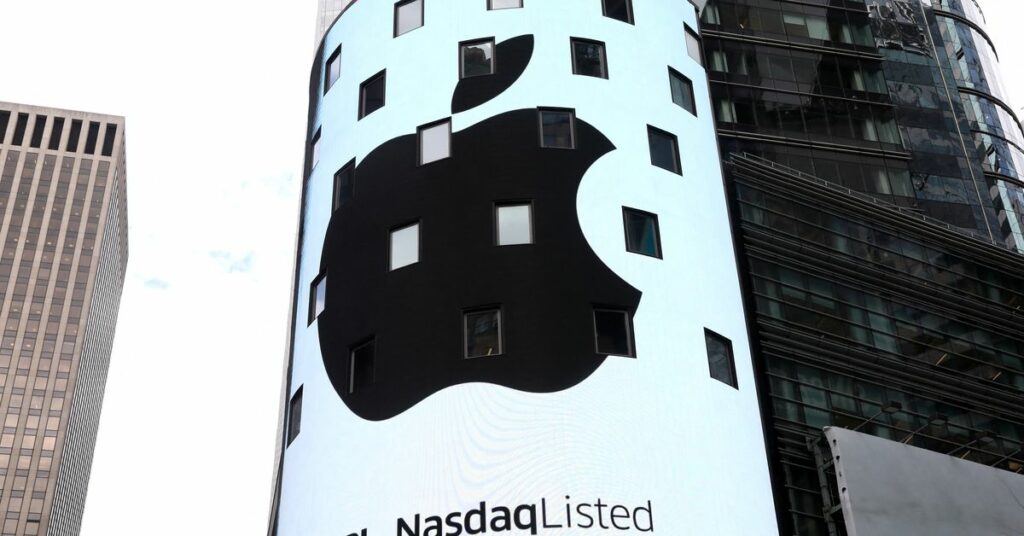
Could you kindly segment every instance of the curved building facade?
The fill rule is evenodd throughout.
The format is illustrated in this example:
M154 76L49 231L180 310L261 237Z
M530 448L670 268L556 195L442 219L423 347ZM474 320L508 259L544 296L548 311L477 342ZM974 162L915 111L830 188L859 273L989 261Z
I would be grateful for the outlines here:
M588 0L540 2L509 0L361 0L348 6L324 36L311 73L307 162L297 259L285 423L271 534L283 535L646 532L669 534L777 534L763 431L707 81L700 53L696 5L687 2Z

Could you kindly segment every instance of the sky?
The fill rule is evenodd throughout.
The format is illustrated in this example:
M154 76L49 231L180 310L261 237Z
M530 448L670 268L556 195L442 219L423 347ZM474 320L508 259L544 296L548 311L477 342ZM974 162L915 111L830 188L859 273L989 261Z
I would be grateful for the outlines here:
M81 535L247 535L265 533L270 500L293 263L316 0L182 0L167 3L132 0L0 0L0 50L4 50L0 100L127 116L130 260ZM1024 40L1018 35L1024 4L1016 0L989 0L984 4L1015 107L1024 106Z

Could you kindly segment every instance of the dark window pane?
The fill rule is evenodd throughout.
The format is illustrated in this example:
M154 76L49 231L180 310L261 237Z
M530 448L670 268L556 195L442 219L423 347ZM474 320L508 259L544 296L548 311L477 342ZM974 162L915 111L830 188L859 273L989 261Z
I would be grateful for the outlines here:
M460 48L461 76L464 78L485 75L489 75L495 73L494 56L494 40L490 40L479 42L462 44Z
M573 70L574 74L604 78L608 78L604 43L599 42L574 39L571 41L573 56Z
M0 111L0 145L5 141L5 137L10 117L10 112L6 111Z
M633 22L632 17L631 0L603 0L604 15L608 17L629 23Z
M649 126L649 142L652 164L659 167L675 173L681 174L676 136Z
M86 154L94 154L99 136L100 124L97 122L90 122L88 130L85 151Z
M117 130L117 125L113 124L107 124L102 151L102 156L112 157Z
M656 215L632 209L625 208L623 209L627 251L644 255L660 258L661 256L658 220Z
M42 143L44 131L47 119L47 116L43 115L37 115L35 121L35 122L30 143L31 148L40 148Z
M325 69L324 88L325 95L337 81L340 77L341 61L341 47L339 46L332 54L327 61Z
M624 311L595 309L594 313L596 348L597 354L629 356L633 355L631 330L628 313Z
M327 283L326 274L320 274L311 285L310 289L309 324L318 318L325 309L326 305L326 297Z
M710 373L711 377L733 387L738 387L736 376L734 360L731 341L709 330L705 330Z
M311 141L310 150L310 167L313 168L318 164L320 155L320 143L321 131L319 128L314 135Z
M349 394L357 393L364 390L374 383L375 340L371 340L353 349L350 356L350 371Z
M12 144L20 146L23 142L27 127L29 114L19 113L17 117Z
M503 353L501 335L501 311L497 309L465 313L465 357L472 358L499 355Z
M571 149L575 147L574 142L574 115L572 111L562 110L540 110L541 131L542 137L541 139L542 147L551 148L564 148Z
M381 108L385 105L385 96L386 72L382 72L367 80L361 85L360 94L360 119Z
M72 122L67 144L66 150L70 152L76 152L78 149L80 135L83 124L82 120L72 120Z
M670 68L670 81L672 97L673 102L688 111L692 114L696 115L695 101L692 84L690 80L680 73Z
M51 150L59 150L63 130L65 122L64 118L56 117L51 131L51 137L49 141L48 148ZM2 139L2 133L0 133L0 139Z
M301 385L290 400L289 409L288 446L294 441L300 432L301 424L302 399L303 393L303 388Z
M354 193L354 182L355 162L353 159L335 174L334 197L333 209L335 210L350 201Z

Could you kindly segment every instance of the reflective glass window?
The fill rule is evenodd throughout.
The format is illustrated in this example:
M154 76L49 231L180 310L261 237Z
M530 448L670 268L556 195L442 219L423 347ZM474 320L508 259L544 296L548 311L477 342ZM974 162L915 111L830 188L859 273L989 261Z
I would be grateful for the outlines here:
M501 9L518 8L523 8L523 0L488 0L488 9L495 10Z
M327 281L326 274L320 274L314 281L311 286L310 299L310 309L309 322L315 321L325 309Z
M415 223L391 231L390 236L390 270L396 270L419 262L420 244L420 223Z
M418 128L419 148L419 163L422 165L451 157L451 123L450 118L442 121Z
M396 37L423 26L423 18L424 0L404 0L395 4L395 22L394 35Z
M349 380L349 394L357 393L364 390L373 384L374 380L375 340L372 339L353 348L350 353Z
M705 330L705 334L709 366L711 377L733 387L738 387L732 345L730 340L709 330Z
M589 76L601 78L608 78L606 55L604 43L588 40L573 38L571 42L573 65L573 73L579 75Z
M602 309L594 309L594 317L596 353L604 355L615 355L632 357L634 354L630 320L628 312L622 310Z
M686 25L685 30L685 36L688 54L696 62L703 65L701 45L700 39L696 32Z
M547 148L556 148L571 149L575 147L574 130L574 112L570 110L550 109L539 109L541 137L541 146Z
M623 212L626 242L626 248L629 252L653 257L661 258L660 232L657 215L639 210L628 208L623 208Z
M497 244L500 246L529 244L533 242L532 217L532 205L528 203L520 203L518 204L504 204L496 206L497 234Z
M629 23L633 23L633 18L631 0L602 0L603 6L603 14L607 17Z
M362 83L360 87L360 110L359 117L360 119L385 106L386 71L382 71Z
M501 315L500 309L477 310L465 313L464 320L465 358L471 358L493 356L502 354Z
M303 390L301 385L291 398L289 406L288 446L296 439L300 432Z
M495 65L494 50L495 44L493 39L484 40L464 43L460 44L460 76L463 78L485 75L489 75L495 73Z
M677 140L676 136L667 132L649 126L648 128L651 159L653 165L678 174L682 173Z
M355 159L354 159L336 172L334 179L334 185L333 208L335 210L350 201L354 194Z
M324 93L326 94L340 78L341 70L341 47L339 46L330 56L326 63L324 82Z
M669 68L670 83L672 99L674 103L690 112L692 114L696 115L695 100L692 83L688 78L673 69Z

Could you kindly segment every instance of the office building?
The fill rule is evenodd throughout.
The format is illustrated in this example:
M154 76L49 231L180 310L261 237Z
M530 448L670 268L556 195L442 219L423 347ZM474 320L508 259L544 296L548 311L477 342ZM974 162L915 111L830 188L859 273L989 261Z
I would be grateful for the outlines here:
M318 0L315 36L315 45L318 46L320 41L329 28L346 7L355 0Z
M835 473L826 450L817 461L807 441L818 443L823 427L846 428L1019 474L1024 466L1024 344L1022 226L1024 153L1021 128L1000 81L998 60L975 0L911 1L884 0L815 2L712 0L702 14L702 34L720 143L734 205L734 221L746 283L782 533L802 535L843 534L853 522L838 492L822 494L822 474ZM999 534L979 524L965 525L946 524L959 534ZM895 480L913 481L900 464L877 458ZM987 497L963 492L968 513L981 508ZM949 503L922 501L933 512L959 511ZM902 514L924 530L923 516L906 507ZM910 497L940 485L920 483ZM993 480L984 489L1008 489ZM917 534L904 528L884 534Z
M1015 497L1024 491L1024 219L1024 133L999 79L998 60L974 0L725 0L694 3L647 0L359 0L330 24L312 64L305 178L278 470L269 534L273 536L396 533L400 535L648 529L648 520L666 534L880 536L999 535L1024 525Z
M0 409L5 419L0 441L1 511L5 514L0 534L70 536L79 533L128 253L126 207L125 119L119 117L0 102L0 237L3 245L0 269L0 322L4 329L0 346Z

